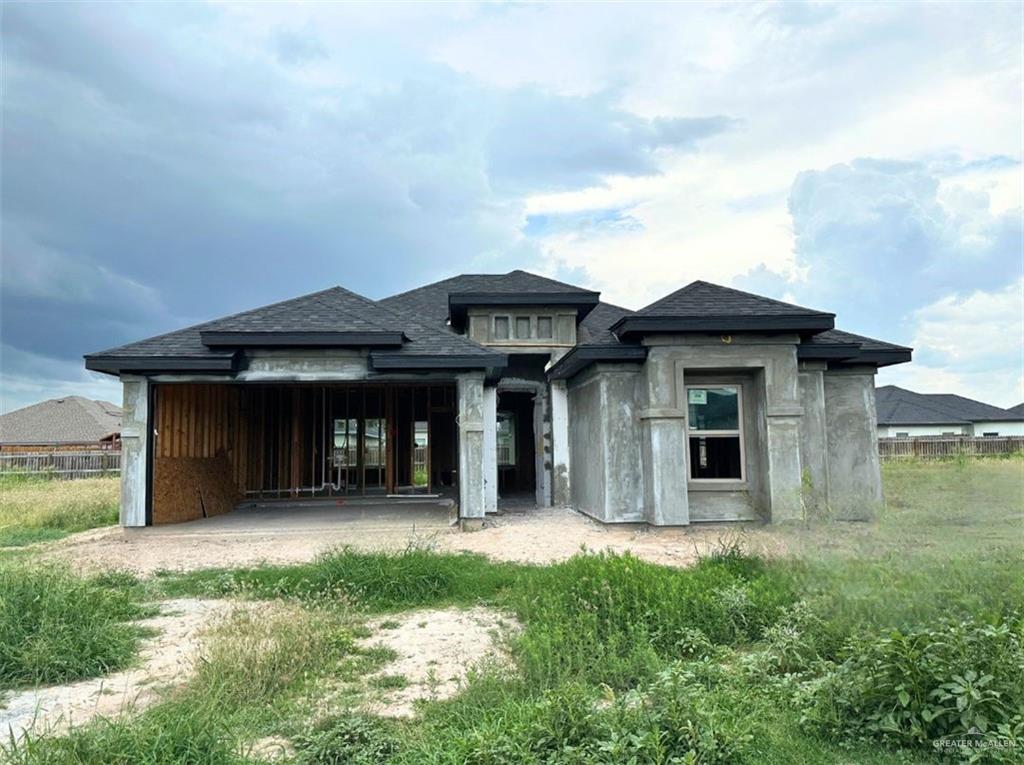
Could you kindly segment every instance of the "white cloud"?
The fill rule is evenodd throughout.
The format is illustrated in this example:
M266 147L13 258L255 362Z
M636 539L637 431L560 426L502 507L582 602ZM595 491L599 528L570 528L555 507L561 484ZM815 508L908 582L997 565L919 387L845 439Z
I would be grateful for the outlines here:
M925 393L955 393L979 399L998 406L1009 407L1024 401L1024 277L1002 289L993 291L975 291L963 296L949 295L913 312L915 363L880 372L880 384L891 382Z

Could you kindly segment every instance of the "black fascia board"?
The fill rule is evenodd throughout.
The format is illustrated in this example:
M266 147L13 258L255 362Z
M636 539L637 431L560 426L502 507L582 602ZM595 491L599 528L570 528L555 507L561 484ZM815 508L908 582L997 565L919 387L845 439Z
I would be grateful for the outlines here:
M813 334L834 328L834 313L812 313L808 314L781 316L777 315L735 315L668 317L646 316L625 316L612 326L611 330L617 337L624 338L647 334L699 332L796 332Z
M568 380L593 363L602 362L639 362L646 359L648 349L644 346L630 345L587 345L574 347L548 370L548 378L554 380Z
M209 347L393 347L403 345L404 336L401 332L367 331L229 331L207 330L200 333L202 343Z
M807 344L803 343L797 346L797 358L804 360L842 360L856 357L862 346L858 343L823 343Z
M237 367L237 352L200 357L176 356L110 356L96 355L84 356L86 369L114 375L126 372L152 374L167 372L171 373L190 372L204 373L211 372L235 372Z
M912 348L899 347L897 348L875 349L863 349L856 355L846 362L852 364L871 364L879 367L909 362L912 360Z
M411 369L421 370L428 369L488 369L508 366L508 354L491 353L481 354L415 354L370 352L370 361L374 370Z
M544 306L548 305L574 307L577 313L577 321L581 320L599 303L600 293L591 291L580 292L469 292L448 294L449 319L453 327L460 329L464 327L468 308L472 306Z

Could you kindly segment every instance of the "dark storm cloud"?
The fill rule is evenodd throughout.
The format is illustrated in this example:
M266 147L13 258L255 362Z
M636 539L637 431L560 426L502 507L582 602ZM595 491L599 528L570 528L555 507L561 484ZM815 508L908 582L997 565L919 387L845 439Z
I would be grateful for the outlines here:
M524 232L523 194L596 184L607 174L656 174L658 149L692 150L697 142L731 127L726 117L645 120L623 112L608 97L564 98L529 89L500 91L383 43L353 40L332 45L308 25L285 26L263 39L236 34L216 6L23 4L4 6L3 240L2 333L5 377L24 378L40 356L74 364L84 354L196 321L338 283L375 297L457 270L527 266L540 256ZM375 55L380 57L379 77L363 78Z

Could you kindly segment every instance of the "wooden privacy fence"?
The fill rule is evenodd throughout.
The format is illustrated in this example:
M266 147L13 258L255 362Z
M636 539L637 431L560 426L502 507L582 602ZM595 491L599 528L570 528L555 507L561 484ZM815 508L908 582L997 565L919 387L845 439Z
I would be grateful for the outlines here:
M960 456L978 456L1001 455L1024 452L1024 436L988 437L956 436L942 436L940 437L887 437L878 439L878 447L880 458L884 460L912 458L935 459Z
M116 474L120 473L121 453L116 451L102 450L83 452L67 452L61 451L49 452L9 453L0 454L0 475L13 475L44 476L65 479L83 478L105 474Z

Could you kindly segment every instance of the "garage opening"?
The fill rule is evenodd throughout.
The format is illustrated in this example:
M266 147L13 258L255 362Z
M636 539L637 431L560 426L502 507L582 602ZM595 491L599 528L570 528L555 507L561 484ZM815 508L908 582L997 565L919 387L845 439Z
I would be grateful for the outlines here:
M442 496L454 494L457 484L456 388L450 383L413 384L409 383L344 385L268 384L158 384L153 386L154 439L150 523L164 523L191 520L230 511L242 500L421 495Z

